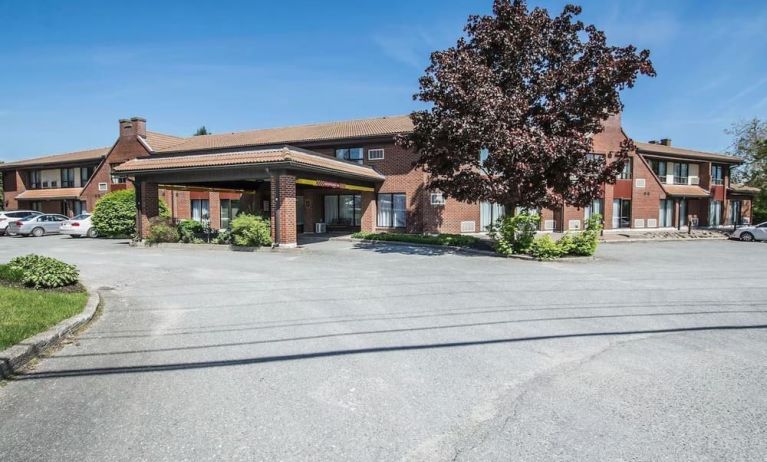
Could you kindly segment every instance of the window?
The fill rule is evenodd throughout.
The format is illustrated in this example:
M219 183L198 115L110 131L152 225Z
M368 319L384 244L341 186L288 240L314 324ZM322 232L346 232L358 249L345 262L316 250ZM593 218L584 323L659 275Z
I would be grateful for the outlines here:
M431 192L430 197L431 206L432 205L438 206L445 205L445 200L444 196L442 192Z
M742 224L742 201L738 200L731 201L730 214L730 224L738 226Z
M620 175L620 179L631 179L632 177L632 167L633 159L629 157L626 161Z
M359 226L361 221L361 195L328 195L324 197L325 223L332 226Z
M336 149L336 158L338 159L360 163L361 164L363 160L364 152L364 148L344 148L342 149Z
M673 225L674 205L674 201L670 199L666 199L664 200L660 200L659 214L658 227L672 227Z
M406 195L401 193L399 194L379 194L377 203L378 209L377 226L388 228L404 228L406 225Z
M603 209L604 207L604 203L602 199L593 199L590 205L586 206L585 210L584 219L586 220L590 219L593 215L598 214L603 217L604 213Z
M74 201L74 205L73 210L75 216L79 216L86 212L87 210L87 203L84 201ZM82 219L84 218L79 218Z
M631 228L631 200L623 199L614 199L613 204L612 229L625 228Z
M111 180L112 184L123 184L127 181L126 177L122 177L118 176L113 173L111 175ZM111 173L112 172L114 172L115 167L120 166L119 162L114 164L110 164Z
M724 167L721 165L712 165L711 176L711 185L724 185Z
M192 199L191 204L192 219L199 222L205 222L209 220L209 200L205 199L206 200Z
M84 186L88 181L92 175L95 168L91 167L81 167L80 170L80 182L81 186Z
M665 161L652 159L650 162L651 163L651 167L653 171L658 177L661 183L666 183L667 172L668 168L668 163Z
M240 200L225 199L220 200L220 228L225 229L229 228L233 219L239 214L240 208Z
M486 148L484 148L480 150L479 160L481 165L488 159L490 153L488 149Z
M34 170L29 173L30 187L30 189L40 189L42 186L41 176L41 172L38 170Z
M709 210L709 226L720 226L722 223L722 201L711 200Z
M385 152L384 149L371 149L369 150L368 151L368 159L371 160L383 160Z
M689 181L689 164L685 163L675 163L674 166L674 184L686 185Z
M71 188L75 186L75 168L66 168L60 170L61 182L61 188Z
M40 201L34 201L30 202L30 208L33 210L40 212L42 212L42 202Z
M98 184L98 190L103 192L108 190L108 184L104 182Z

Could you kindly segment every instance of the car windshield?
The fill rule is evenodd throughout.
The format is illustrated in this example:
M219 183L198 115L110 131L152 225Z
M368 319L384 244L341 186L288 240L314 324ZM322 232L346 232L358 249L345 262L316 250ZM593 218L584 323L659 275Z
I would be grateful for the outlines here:
M70 220L74 221L83 220L84 220L90 217L90 214L82 214L80 215L76 216Z

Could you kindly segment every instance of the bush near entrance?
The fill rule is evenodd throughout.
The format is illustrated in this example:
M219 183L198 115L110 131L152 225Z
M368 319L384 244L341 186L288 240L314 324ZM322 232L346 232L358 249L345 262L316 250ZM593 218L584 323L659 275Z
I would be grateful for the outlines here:
M271 235L271 228L270 221L259 216L246 214L241 214L231 221L231 241L233 245L243 247L252 247L269 246L272 244Z
M358 232L351 235L353 238L376 241L390 241L434 245L446 246L469 247L476 244L480 241L477 237L454 234L443 234L427 235L394 233L380 233Z
M146 239L147 243L151 244L160 243L174 243L180 241L180 235L177 229L168 218L157 217L150 219L150 227L149 234Z
M6 283L19 283L37 289L46 289L57 288L76 285L78 281L79 273L76 267L65 263L53 258L31 254L30 255L14 258L6 265L0 265L0 280Z
M602 230L602 217L598 214L594 214L587 220L585 230L575 234L565 234L559 241L555 241L550 235L535 237L540 219L538 215L524 212L511 217L505 217L499 220L496 229L491 233L497 242L496 251L501 255L527 254L540 260L550 260L565 256L593 256L597 249L600 234Z
M137 211L136 206L136 198L134 188L109 193L104 196L96 203L92 218L92 222L100 237L117 238L133 237L136 232L135 228ZM169 212L167 206L163 201L159 201L160 217L169 217Z

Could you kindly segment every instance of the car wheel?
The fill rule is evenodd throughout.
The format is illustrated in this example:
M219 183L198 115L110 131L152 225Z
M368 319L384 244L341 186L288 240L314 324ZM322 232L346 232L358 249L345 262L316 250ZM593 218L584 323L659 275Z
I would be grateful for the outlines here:
M95 238L99 235L98 234L95 228L91 227L88 231L87 233L87 237L91 238Z
M749 232L745 232L741 234L740 239L742 241L746 242L750 242L754 241L754 235Z
M44 235L45 233L44 229L39 227L34 229L33 229L31 234L35 237L40 237Z

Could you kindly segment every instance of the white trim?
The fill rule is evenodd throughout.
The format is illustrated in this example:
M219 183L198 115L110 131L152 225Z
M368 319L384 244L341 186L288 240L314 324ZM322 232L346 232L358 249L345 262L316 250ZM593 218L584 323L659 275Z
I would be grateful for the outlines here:
M445 204L445 199L443 193L439 191L434 191L430 193L430 201L431 205L436 206L444 206ZM440 200L434 201L437 196Z
M98 185L98 191L103 192L108 191L108 183L106 182L99 182ZM103 188L102 186L103 184Z
M384 160L385 156L385 149L383 148L374 148L372 149L368 149L368 160L372 161L383 160ZM372 157L371 154L372 152L376 152L376 153L380 152L380 157Z

